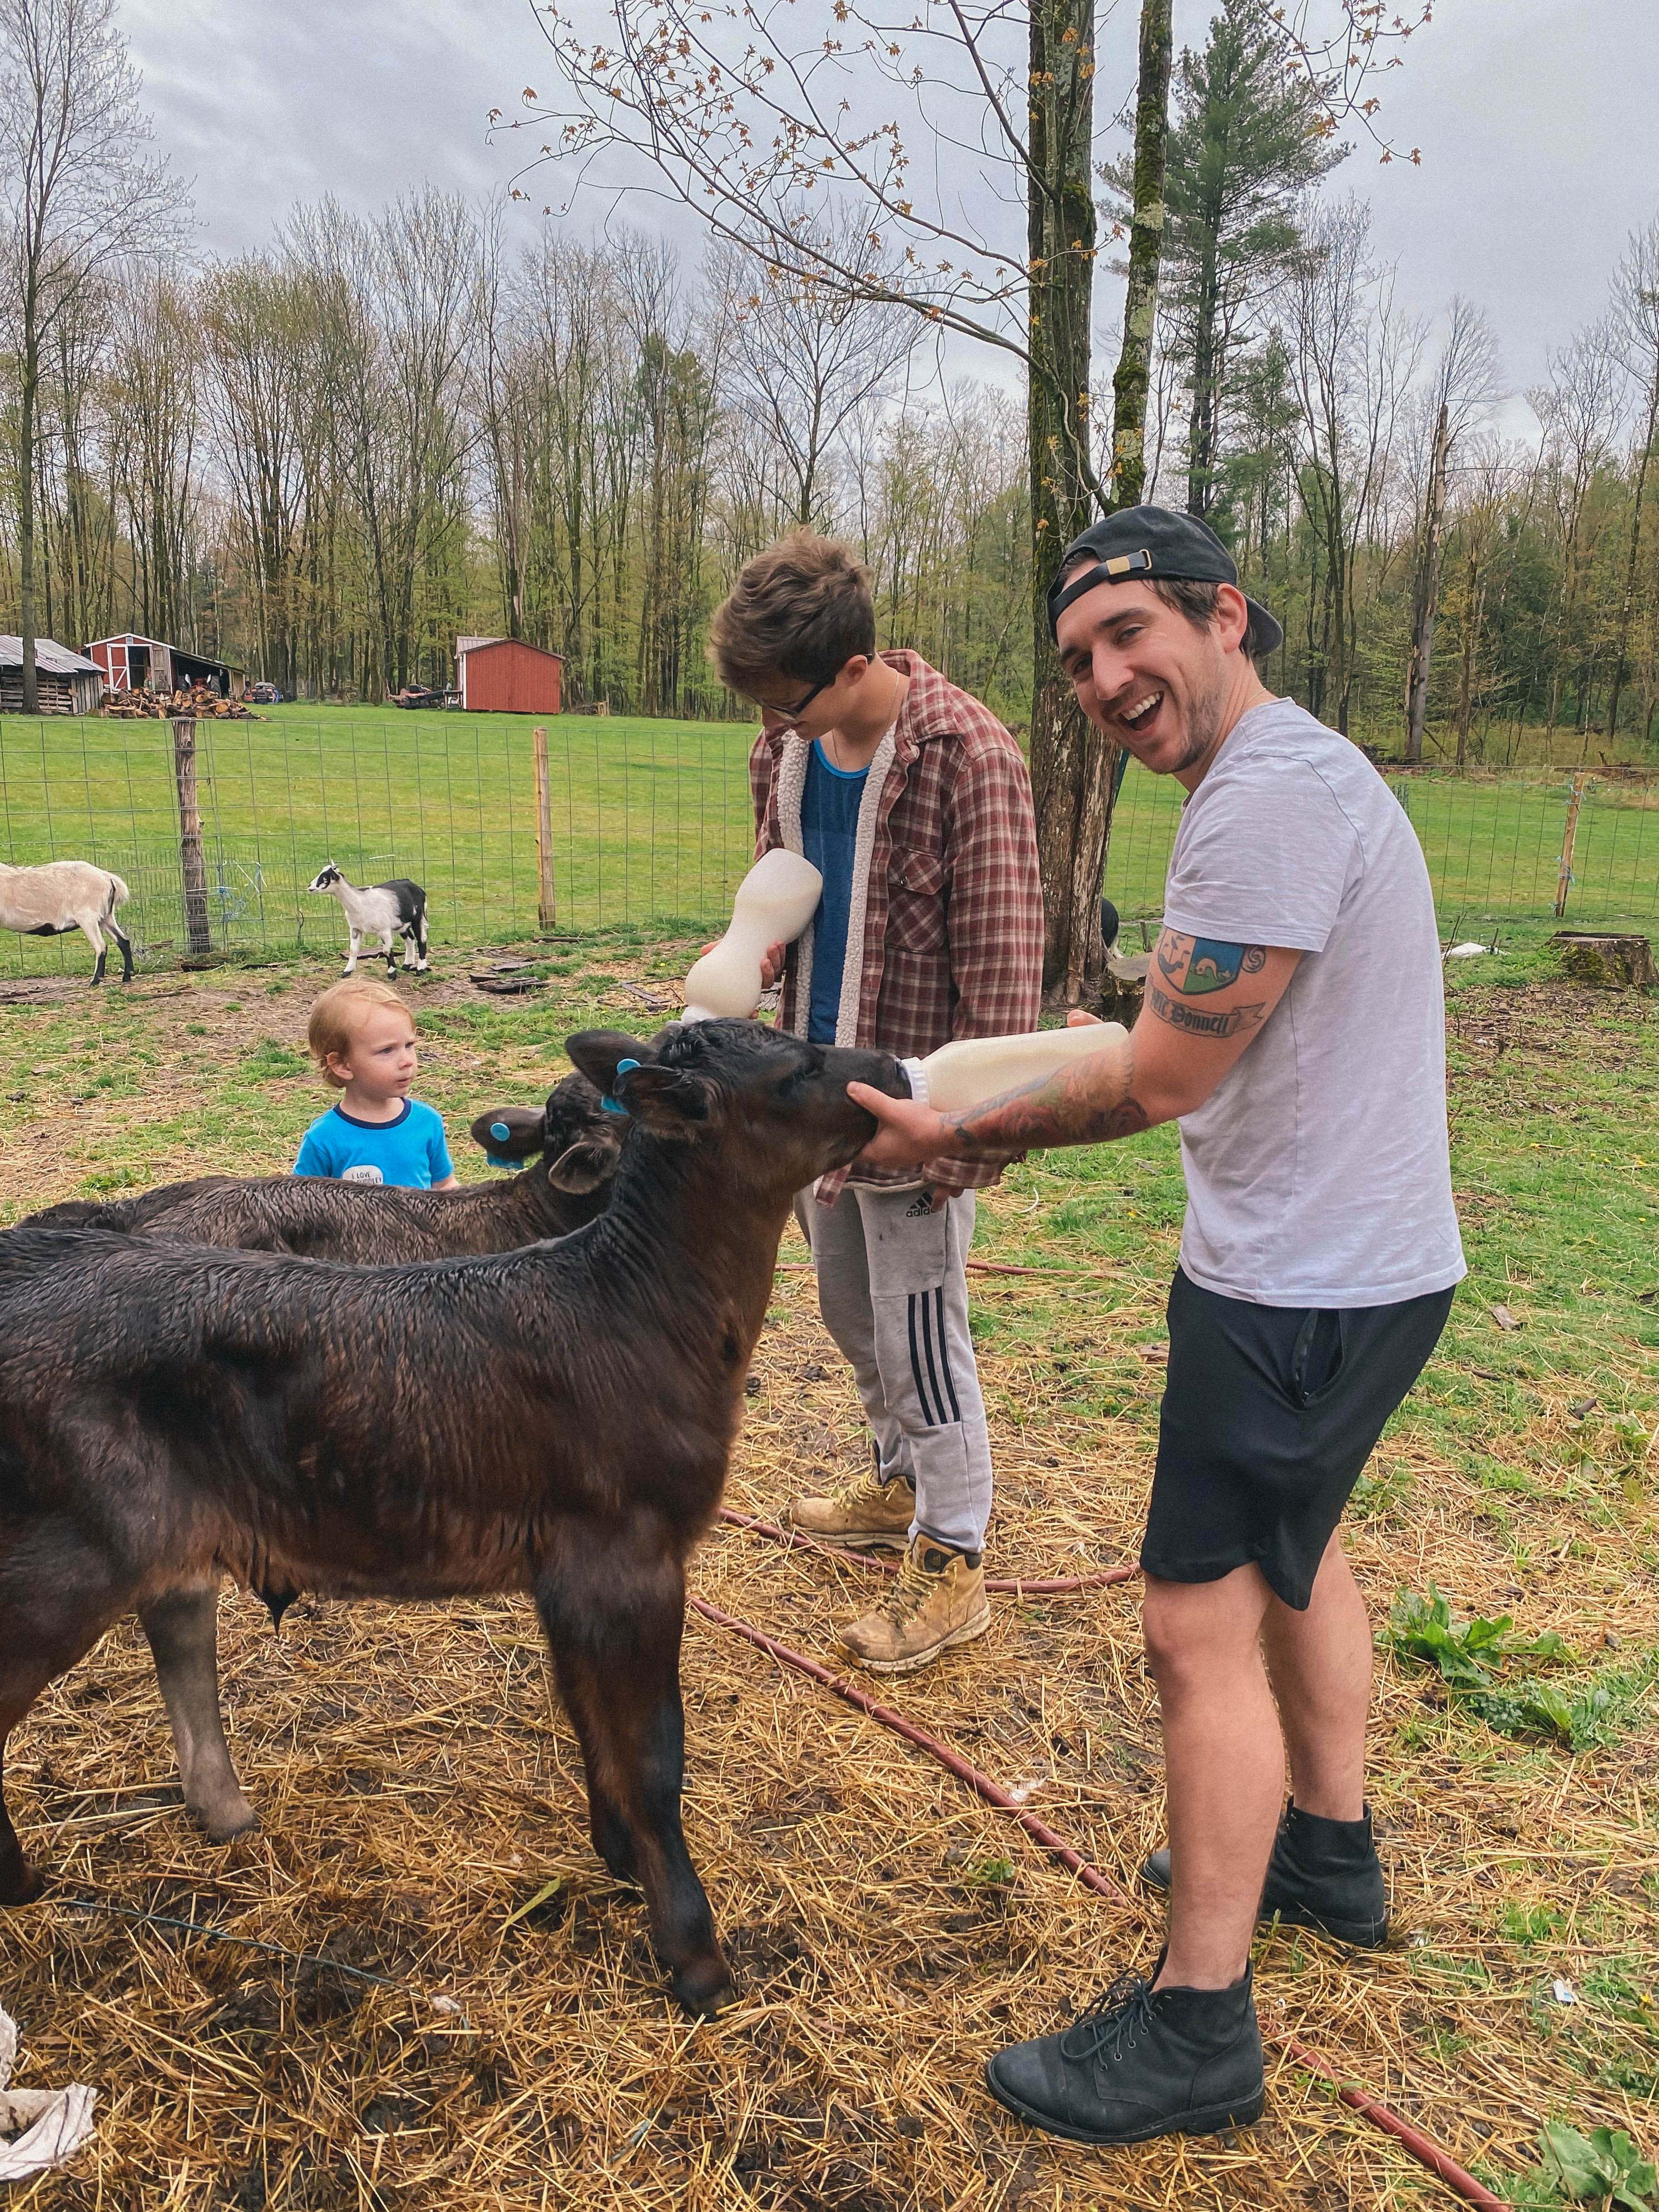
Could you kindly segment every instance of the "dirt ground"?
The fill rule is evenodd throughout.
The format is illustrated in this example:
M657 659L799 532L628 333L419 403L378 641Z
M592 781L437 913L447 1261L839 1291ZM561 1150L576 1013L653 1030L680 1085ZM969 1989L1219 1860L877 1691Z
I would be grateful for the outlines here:
M1403 2152L1282 2055L1272 2059L1267 2116L1238 2135L1097 2154L1035 2136L988 2100L980 2069L999 2042L1057 2025L1117 1969L1155 1956L1161 1916L1133 1877L1161 1833L1162 1756L1131 1585L1046 1598L1000 1597L987 1637L878 1694L986 1769L1131 1893L1127 1910L1104 1905L1019 1830L913 1748L696 1614L685 1638L688 1838L740 1978L738 2004L712 2024L679 2017L647 1949L639 1905L591 1855L574 1741L549 1691L533 1611L518 1600L400 1608L301 1601L276 1636L256 1600L229 1593L221 1613L225 1705L259 1832L215 1849L186 1821L145 1646L129 1624L52 1689L14 1740L7 1780L24 1842L55 1870L48 1898L0 1924L0 2001L22 2021L27 2084L83 2080L100 2087L98 2133L68 2169L13 2196L43 2212L80 2208L688 2208L708 2212L1060 2212L1060 2208L1376 2208L1452 2202ZM1649 2134L1658 1729L1638 1700L1617 1744L1577 1754L1471 1723L1424 1669L1382 1656L1373 1797L1396 1914L1389 1949L1358 1954L1284 1932L1257 1947L1263 2028L1304 2039L1493 2181L1528 2166L1539 2124L1557 2112ZM977 1274L999 1486L989 1562L1000 1575L1073 1575L1134 1555L1151 1463L1161 1350L1152 1273L1076 1261L1071 1284ZM1527 1494L1524 1547L1486 1484L1421 1422L1384 1441L1354 1504L1351 1549L1376 1620L1401 1585L1455 1589L1463 1611L1509 1612L1612 1662L1659 1647L1659 1605L1644 1492L1626 1523L1569 1495ZM146 1181L198 1170L220 1144L173 1132L203 1056L229 1063L297 1036L305 1001L218 976L137 985L135 998L183 992L201 1037L161 1041L141 1096L62 1087L9 1123L0 1152L10 1216L82 1187L88 1160L141 1145ZM854 1468L866 1448L854 1394L817 1308L793 1225L754 1366L728 1503L775 1517L795 1492ZM693 1563L696 1593L816 1658L880 1583L871 1570L719 1527ZM1012 1325L1085 1303L1089 1330L1140 1378L1133 1417L1084 1416ZM459 1099L538 1067L532 1042L441 1033L427 1059ZM661 962L592 979L585 1019L646 1016ZM1528 1448L1570 1449L1574 1384L1540 1385ZM272 1948L255 1949L88 1905L171 1917ZM434 1013L477 1003L459 980L422 996ZM1607 2000L1571 2008L1551 1996L1559 1981Z

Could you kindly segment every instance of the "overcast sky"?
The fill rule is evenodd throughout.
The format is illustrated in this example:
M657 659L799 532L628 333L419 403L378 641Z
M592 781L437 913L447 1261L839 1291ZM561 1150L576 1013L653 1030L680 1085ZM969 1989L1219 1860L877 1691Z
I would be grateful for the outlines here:
M1652 94L1659 80L1659 0L1439 0L1433 23L1410 41L1406 65L1383 80L1382 125L1401 148L1421 147L1423 164L1382 167L1363 138L1334 182L1371 199L1378 250L1400 262L1402 292L1420 312L1435 313L1459 290L1486 307L1499 338L1505 379L1517 394L1542 376L1547 352L1600 313L1627 233L1659 217L1659 161L1654 155ZM363 210L424 181L480 196L507 179L524 138L488 143L488 110L514 111L523 86L546 87L549 54L524 0L123 0L120 16L144 76L159 141L194 184L202 245L223 254L264 244L289 206L329 192ZM1100 105L1114 105L1133 88L1136 7L1120 0L1101 31ZM1211 0L1175 0L1177 42L1202 43ZM659 205L642 195L628 212L640 228L659 227Z

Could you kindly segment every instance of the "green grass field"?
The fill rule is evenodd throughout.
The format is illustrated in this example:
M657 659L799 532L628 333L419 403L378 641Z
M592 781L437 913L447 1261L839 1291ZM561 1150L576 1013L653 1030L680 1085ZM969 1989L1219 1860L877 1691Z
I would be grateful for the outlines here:
M198 783L213 937L220 949L264 955L344 941L338 908L305 897L303 886L328 858L359 883L408 874L427 887L436 945L501 943L535 927L537 890L531 718L293 705L268 711L264 720L198 725ZM555 875L561 933L647 926L664 930L717 927L751 850L747 758L753 726L566 715L549 719ZM174 959L185 945L171 733L166 722L0 720L0 851L14 864L76 854L122 873L134 894L127 921L149 963ZM1389 776L1424 842L1444 929L1476 936L1551 923L1570 790L1565 770ZM1569 923L1645 925L1659 915L1659 790L1601 776L1587 783L1578 819ZM1158 915L1182 792L1132 764L1121 787L1105 884L1127 921ZM87 957L80 943L0 939L0 959L15 973L78 973Z
M1504 773L1476 771L1468 775L1383 771L1412 820L1425 850L1443 929L1479 937L1483 922L1552 921L1570 796L1570 772L1534 768ZM1595 778L1586 783L1577 821L1565 927L1651 923L1659 915L1659 784ZM1132 763L1121 789L1104 885L1125 918L1160 914L1164 876L1183 794L1173 779L1154 777Z
M531 717L292 706L266 711L265 720L199 724L198 780L215 943L270 951L295 946L303 921L312 945L344 942L338 908L304 897L304 884L331 858L356 883L407 874L428 889L434 943L498 942L535 927L538 898ZM548 720L555 873L561 932L652 921L705 922L720 915L751 852L747 759L752 726L568 715ZM133 933L164 957L184 941L171 731L165 721L0 721L0 848L13 864L71 855L94 859L129 880ZM33 944L21 957L25 972L55 972L58 949Z

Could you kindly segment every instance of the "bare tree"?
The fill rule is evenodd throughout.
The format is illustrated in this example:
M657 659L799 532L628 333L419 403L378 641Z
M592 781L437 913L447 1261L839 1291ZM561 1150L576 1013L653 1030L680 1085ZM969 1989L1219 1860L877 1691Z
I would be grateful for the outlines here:
M132 544L140 550L138 587L143 627L154 636L185 639L190 625L189 573L201 415L194 364L195 327L190 295L179 277L146 267L128 272L118 297L110 368L112 404L118 409L130 435L122 484Z
M449 609L422 623L421 585L432 574L441 544L464 531L465 478L474 430L466 416L480 255L473 216L459 199L429 189L399 200L372 221L349 216L331 201L295 217L283 236L289 260L310 276L328 353L338 375L343 452L362 536L375 623L378 683L390 690L409 683L425 627L430 675L449 665Z
M6 198L6 243L13 310L19 327L19 554L23 712L38 712L36 660L36 428L43 345L96 272L141 246L157 245L178 228L185 204L184 185L147 156L150 125L137 106L140 82L114 21L114 0L0 0L0 167Z
M1517 467L1516 454L1504 441L1489 435L1474 445L1462 474L1463 481L1455 515L1458 559L1451 603L1459 634L1459 666L1455 716L1455 763L1460 771L1467 765L1474 714L1484 683L1482 653L1493 548L1505 515L1511 513Z
M1587 727L1595 641L1580 618L1600 532L1592 492L1613 454L1622 402L1622 373L1612 331L1605 322L1577 335L1567 348L1549 356L1549 383L1528 393L1529 403L1542 425L1544 484L1555 530L1560 574L1547 720L1550 737L1559 721L1562 684L1570 653L1577 659L1578 724Z
M1615 738L1636 597L1645 495L1659 428L1659 219L1632 238L1615 279L1613 313L1614 343L1636 399L1636 436L1628 548L1614 635L1614 658L1607 716L1608 738Z
M664 189L736 246L761 250L793 280L901 307L1021 364L1028 382L1034 676L1030 748L1048 921L1047 974L1068 984L1099 951L1095 906L1107 817L1103 756L1078 716L1048 641L1044 598L1066 542L1113 500L1092 457L1091 342L1096 219L1093 192L1095 0L923 0L915 15L890 21L876 0L836 0L827 36L788 11L704 6L702 0L659 0L647 11L611 0L605 38L596 44L564 0L536 8L564 90L551 108L527 91L526 127L554 126L538 158L567 162L574 178L612 179L617 152L645 155ZM1316 44L1298 8L1288 32L1290 58L1334 100L1358 101L1359 83L1416 22L1389 18L1377 0L1335 0L1333 43ZM1125 329L1129 347L1113 441L1132 477L1140 465L1152 288L1162 228L1160 189L1138 190L1132 253L1143 278ZM1162 141L1170 48L1170 0L1142 0L1142 55L1149 137ZM831 234L804 216L828 199L853 211ZM896 248L902 257L896 283L876 258ZM922 125L923 155L912 155L910 120Z
M706 271L714 293L724 301L730 318L732 399L744 417L747 439L759 428L787 489L787 519L805 523L823 518L828 489L824 479L828 459L850 422L869 400L884 396L918 338L915 319L879 301L827 288L822 282L793 274L761 253L744 254L727 245L716 246ZM852 241L831 236L823 242L827 257L844 258ZM844 231L849 217L845 209L819 219ZM894 266L888 275L896 283L902 272Z
M313 281L289 261L259 253L210 270L198 292L196 322L206 370L204 393L222 483L228 488L252 591L258 665L290 696L295 690L296 579L306 509L305 442L307 417L320 398L307 372L320 311ZM326 404L338 408L342 395L331 390Z
M1422 410L1430 429L1427 465L1422 474L1416 533L1416 556L1407 681L1407 761L1421 761L1437 606L1449 478L1460 443L1500 397L1496 343L1484 314L1459 295L1450 304L1448 331Z
M1401 310L1395 298L1395 271L1368 261L1370 211L1352 196L1338 207L1313 213L1303 224L1308 253L1291 293L1287 365L1302 413L1304 453L1297 488L1312 528L1320 567L1308 600L1309 707L1346 734L1358 665L1358 558L1387 484L1402 404L1425 343L1422 325Z

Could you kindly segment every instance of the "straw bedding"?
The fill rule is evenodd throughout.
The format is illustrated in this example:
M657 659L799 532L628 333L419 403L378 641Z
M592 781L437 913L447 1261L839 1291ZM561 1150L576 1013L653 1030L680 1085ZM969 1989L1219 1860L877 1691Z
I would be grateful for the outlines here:
M1276 2069L1267 2119L1236 2137L1162 2143L1111 2156L1046 2142L1009 2119L981 2092L979 2066L999 2039L1046 2029L1119 1965L1156 1952L1157 1909L1120 1918L917 1752L695 1617L685 1638L689 1836L740 1978L740 2002L720 2022L695 2027L672 2010L645 1943L641 1911L590 1854L573 1737L550 1701L538 1625L526 1601L395 1609L301 1602L275 1638L257 1601L230 1595L222 1612L226 1703L261 1832L215 1850L187 1825L143 1639L125 1626L52 1691L15 1739L11 1778L19 1828L60 1877L50 1898L0 1928L5 2002L24 2021L28 2081L88 2080L103 2088L100 2131L70 2170L15 2195L38 2207L569 2206L999 2212L1053 2207L1372 2207L1442 2198L1402 2152L1288 2064ZM1395 1887L1399 1948L1364 1957L1276 1936L1257 1949L1263 2019L1301 2033L1474 2166L1513 2168L1553 2110L1640 2128L1639 2094L1591 2086L1540 2008L1540 1968L1498 1931L1502 1901L1570 1895L1595 1907L1594 1937L1559 1939L1550 1970L1583 1975L1646 1917L1641 1885L1659 1863L1636 1792L1656 1765L1650 1740L1580 1759L1492 1736L1477 1753L1418 1673L1383 1670L1375 1804ZM1160 1831L1161 1759L1130 1587L1040 1601L1000 1600L987 1638L881 1693L1029 1799L1054 1826L1125 1883ZM1374 1602L1429 1577L1574 1636L1654 1640L1654 1599L1566 1521L1525 1589L1452 1468L1385 1463L1354 1529L1355 1560ZM1021 1423L1021 1375L988 1361L1000 1481L994 1568L1073 1573L1131 1553L1148 1468L1142 1443L1084 1457L1063 1421ZM760 1512L861 1453L854 1398L816 1315L810 1274L781 1273L729 1495ZM716 1603L814 1655L878 1582L867 1570L720 1528L696 1561L696 1586ZM70 1907L69 1897L111 1900L310 1955L302 1961ZM1026 1297L1027 1285L983 1279L986 1299ZM1629 2056L1650 2067L1651 2037L1633 2027ZM1415 1473L1409 1522L1387 1501Z
M1101 2154L1048 2142L1011 2120L980 2087L982 2058L1002 2039L1045 2030L1159 1941L1157 1903L1115 1913L919 1752L696 1615L686 1630L687 1833L740 1981L736 2008L700 2027L674 2010L646 1944L641 1909L591 1854L574 1738L550 1698L539 1630L527 1601L396 1608L301 1602L276 1637L256 1600L229 1594L221 1618L225 1697L240 1773L263 1817L258 1834L216 1850L187 1823L146 1647L128 1624L51 1691L13 1741L7 1780L24 1842L58 1874L46 1901L0 1919L0 1998L24 2027L20 2086L86 2080L101 2088L99 2131L67 2172L14 2191L13 2203L50 2209L601 2207L603 2212L1059 2212L1059 2208L1372 2208L1451 2201L1401 2150L1292 2066L1275 2063L1267 2118L1240 2135ZM1395 1946L1364 1955L1275 1934L1255 1953L1263 2023L1296 2032L1504 2190L1551 2114L1626 2127L1651 2149L1655 1729L1641 1698L1614 1747L1575 1756L1472 1723L1422 1670L1384 1660L1373 1735L1373 1803L1396 1907ZM878 1693L1009 1786L1125 1887L1161 1832L1162 1756L1131 1585L1044 1599L998 1598L986 1638ZM1644 1482L1626 1523L1584 1496L1528 1494L1520 1551L1491 1502L1410 1423L1379 1450L1350 1515L1351 1551L1376 1620L1400 1584L1455 1591L1460 1607L1560 1631L1585 1657L1616 1664L1659 1646ZM1152 1457L1148 1421L1073 1415L1053 1370L1010 1328L981 1360L1000 1484L991 1571L1066 1576L1133 1556ZM821 1325L793 1225L754 1370L729 1502L775 1517L793 1492L856 1468L865 1449L851 1381ZM1082 1331L1146 1414L1158 1391L1159 1251L1143 1269L975 1275L975 1299L1049 1347ZM694 1562L694 1586L714 1602L817 1657L882 1582L867 1569L719 1527ZM1566 1461L1569 1407L1541 1383L1525 1436L1492 1447ZM7 1157L16 1204L62 1195L59 1146L37 1158L20 1139ZM76 1898L221 1929L244 1944L74 1907ZM1556 1979L1601 1993L1594 2013L1553 2001Z

